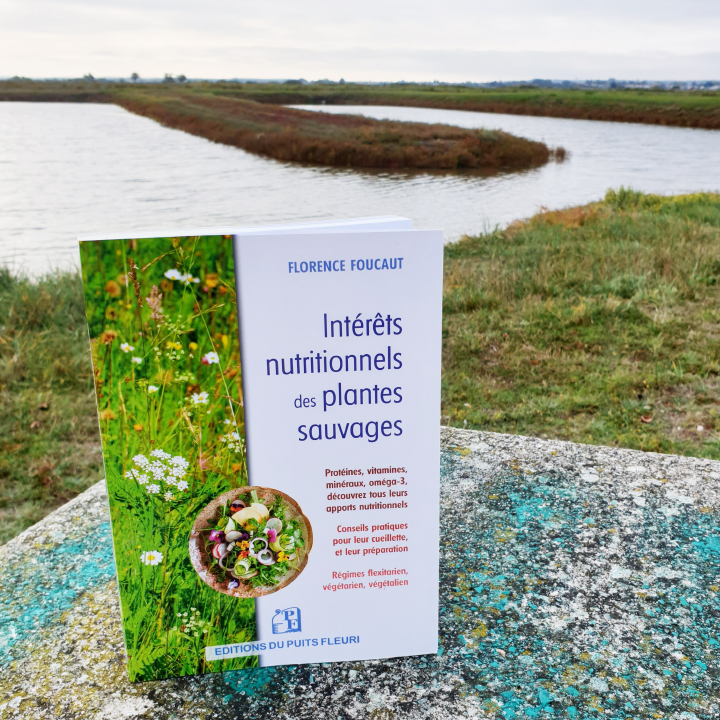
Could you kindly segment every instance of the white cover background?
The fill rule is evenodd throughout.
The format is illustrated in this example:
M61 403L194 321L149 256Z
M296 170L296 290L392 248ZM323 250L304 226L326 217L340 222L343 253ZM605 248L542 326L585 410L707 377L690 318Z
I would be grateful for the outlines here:
M259 641L360 635L360 644L293 648L261 656L261 665L268 665L375 658L437 652L439 508L439 443L443 232L401 230L389 231L292 235L244 235L235 237L241 332L242 365L250 484L284 490L299 503L314 528L314 545L304 572L287 588L256 601ZM406 467L408 508L329 514L325 507L349 502L328 502L326 484L325 469L374 467ZM402 370L267 376L265 360L328 351L328 355L387 351L402 352ZM336 525L357 525L408 522L407 545L410 552L361 557L335 557ZM302 424L386 420L402 420L403 436L381 437L373 444L365 438L300 442L297 427ZM361 311L365 319L379 313L402 318L403 334L378 337L324 338L323 313L332 318L354 317ZM339 381L345 387L402 386L403 403L335 407L323 413L322 390L336 388ZM332 578L332 571L364 571L406 567L409 586L370 590L367 576L361 580L367 589L325 591L322 586L341 581ZM271 619L277 609L298 606L302 614L302 632L272 636ZM346 272L289 274L288 261L346 259ZM349 271L351 258L403 257L402 270ZM292 401L300 395L316 398L317 407L296 409Z

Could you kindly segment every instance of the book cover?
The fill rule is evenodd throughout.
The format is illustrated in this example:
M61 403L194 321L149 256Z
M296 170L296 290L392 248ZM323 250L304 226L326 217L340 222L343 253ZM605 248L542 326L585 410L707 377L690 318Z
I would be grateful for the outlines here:
M81 241L82 269L130 680L137 681L279 664L371 658L435 652L437 648L440 314L443 236L433 231L357 231L301 228L262 235L244 233Z

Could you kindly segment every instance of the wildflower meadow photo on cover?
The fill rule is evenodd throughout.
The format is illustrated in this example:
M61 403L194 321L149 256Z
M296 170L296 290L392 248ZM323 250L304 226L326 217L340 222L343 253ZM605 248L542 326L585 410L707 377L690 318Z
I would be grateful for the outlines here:
M240 657L205 665L205 646L251 641L256 638L254 600L221 593L204 583L191 563L188 542L197 515L216 497L247 484L235 276L231 235L190 237L89 241L80 242L84 288L127 654L128 673L132 682L257 666L257 657Z

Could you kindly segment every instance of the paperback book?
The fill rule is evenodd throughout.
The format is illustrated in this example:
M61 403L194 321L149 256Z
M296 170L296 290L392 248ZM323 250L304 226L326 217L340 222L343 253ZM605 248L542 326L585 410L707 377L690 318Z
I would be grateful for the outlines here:
M438 652L439 441L442 268L442 232L412 230L408 219L384 217L256 228L187 229L133 235L107 234L80 239L80 252L129 678L135 681L275 665L371 659Z

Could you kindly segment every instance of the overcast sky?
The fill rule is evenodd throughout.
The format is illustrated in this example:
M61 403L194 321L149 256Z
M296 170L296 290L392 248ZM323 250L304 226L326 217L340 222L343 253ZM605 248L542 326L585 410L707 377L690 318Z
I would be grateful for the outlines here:
M716 0L491 0L365 0L359 1L327 0L202 0L0 0L0 76L77 77L89 72L98 77L127 77L134 71L145 77L159 77L166 73L209 78L304 78L308 79L481 81L544 78L693 79L720 79L720 2Z

